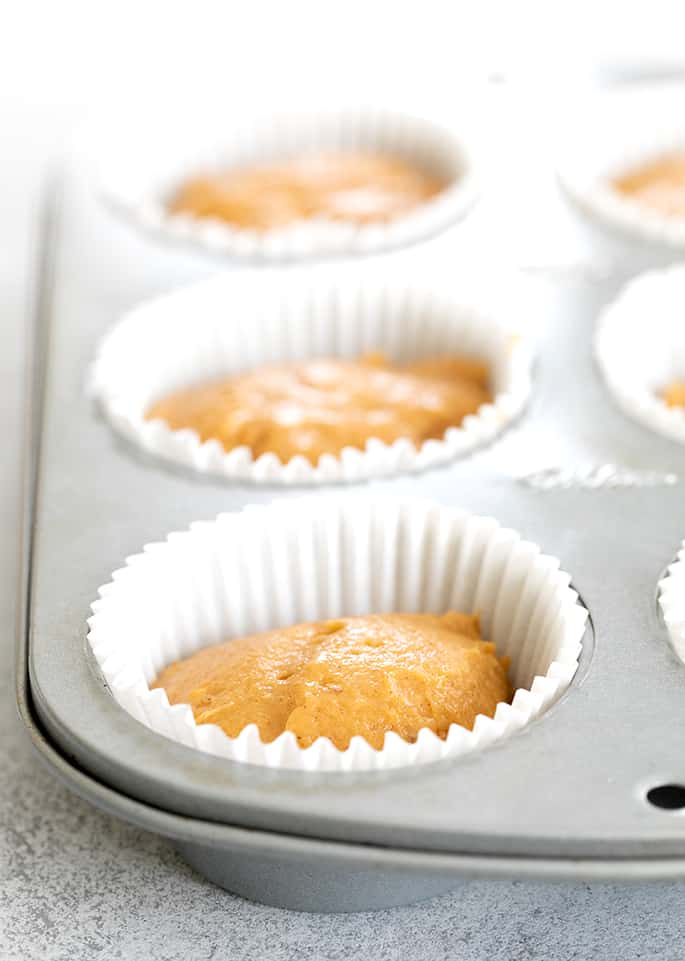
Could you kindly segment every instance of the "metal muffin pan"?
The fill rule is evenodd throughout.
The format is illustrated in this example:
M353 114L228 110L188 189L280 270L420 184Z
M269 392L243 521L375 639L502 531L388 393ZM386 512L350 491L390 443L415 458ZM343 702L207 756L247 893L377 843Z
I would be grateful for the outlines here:
M506 741L465 759L382 773L314 774L263 769L203 755L146 730L114 702L86 651L86 618L98 588L130 553L198 519L299 491L230 485L167 468L118 440L84 395L87 370L100 336L124 309L144 296L211 272L213 264L185 253L160 249L111 220L75 175L52 187L37 324L29 446L32 482L27 495L26 611L19 644L19 702L36 745L62 778L91 802L172 839L195 868L232 891L273 904L312 910L353 910L407 902L445 890L467 875L635 878L685 876L685 817L652 807L644 796L655 785L685 781L685 666L676 659L657 611L656 583L676 553L685 530L685 450L628 421L614 406L592 364L591 338L597 312L636 269L660 262L661 254L601 240L617 270L603 280L583 271L538 279L533 309L541 319L533 398L527 413L503 443L444 468L373 484L374 492L421 495L495 517L561 559L590 614L580 669L568 692L542 717ZM595 487L567 480L542 491L533 483L515 481L502 466L503 445L516 463L518 450L552 435L564 443L565 466L614 465L678 478L643 486ZM442 246L420 248L410 256L461 256L470 242L457 234Z

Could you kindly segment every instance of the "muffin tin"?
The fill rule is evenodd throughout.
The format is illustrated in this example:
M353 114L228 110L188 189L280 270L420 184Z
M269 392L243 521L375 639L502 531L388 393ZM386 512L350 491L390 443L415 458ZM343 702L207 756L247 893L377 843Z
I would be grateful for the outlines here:
M224 483L167 466L116 437L85 396L86 372L106 327L142 296L209 273L211 263L179 251L162 251L116 224L99 208L78 175L52 189L34 352L25 582L26 606L19 636L18 697L24 718L40 753L73 789L105 810L171 838L192 866L229 890L272 904L311 910L354 910L402 903L434 894L471 875L609 878L685 877L685 818L649 805L645 793L655 786L685 781L685 667L675 656L657 606L657 583L677 552L685 525L685 450L621 415L593 367L591 338L598 313L637 268L666 258L624 245L622 270L601 279L579 271L538 278L526 309L539 321L538 355L531 402L518 426L493 447L439 469L373 483L374 497L419 495L498 519L561 560L590 615L579 670L568 691L546 714L506 740L468 757L395 771L327 774L265 769L206 755L158 736L118 707L86 651L89 604L125 557L198 519L298 492ZM410 256L467 265L469 238L457 234L412 252ZM552 437L558 441L563 471L526 477L527 458ZM400 274L409 262L401 252L394 261ZM607 238L605 248L613 262L619 252Z

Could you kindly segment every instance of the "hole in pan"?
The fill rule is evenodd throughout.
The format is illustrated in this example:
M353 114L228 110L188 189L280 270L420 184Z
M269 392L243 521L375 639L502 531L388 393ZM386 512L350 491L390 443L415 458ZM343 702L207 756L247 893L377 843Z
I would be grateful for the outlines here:
M655 786L649 789L646 794L646 801L652 806L665 811L680 811L685 809L685 785L674 783L668 783Z

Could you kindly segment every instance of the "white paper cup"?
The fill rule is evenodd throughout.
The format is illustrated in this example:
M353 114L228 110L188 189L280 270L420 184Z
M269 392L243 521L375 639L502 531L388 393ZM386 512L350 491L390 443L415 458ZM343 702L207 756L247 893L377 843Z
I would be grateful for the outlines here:
M668 566L666 575L660 581L658 585L658 599L673 648L681 661L685 662L685 541L683 541L675 562Z
M511 734L545 711L569 685L577 668L587 614L557 561L494 520L420 500L374 499L348 496L288 499L219 516L215 521L195 523L187 532L171 534L164 543L149 545L112 576L91 609L89 644L114 697L125 710L159 734L211 754L248 763L306 770L358 770L391 768L461 756ZM264 745L254 724L232 740L217 725L196 725L190 705L169 706L165 690L148 688L161 669L203 647L236 637L302 622L371 613L404 612L444 613L449 609L480 613L483 636L495 643L498 654L511 657L510 677L516 693L511 704L499 703L494 719L479 714L472 732L453 724L445 741L425 728L412 745L389 731L382 750L375 750L356 736L343 752L323 737L304 750L289 732Z
M105 159L100 165L101 190L105 199L139 226L167 240L186 242L216 254L258 262L281 262L316 257L363 254L405 246L438 233L467 213L478 196L476 169L470 146L447 130L427 120L382 110L361 109L330 112L319 112L263 118L248 126L217 133L218 122L190 129L184 125L120 139L119 145L108 145ZM392 222L360 225L324 219L308 220L264 232L237 227L217 219L201 219L169 212L168 201L183 181L201 172L288 159L301 153L345 149L385 152L411 162L442 178L447 186L438 194Z
M598 222L648 242L679 248L685 247L685 219L669 216L647 208L614 188L611 181L665 155L685 152L685 123L682 118L683 86L653 86L625 88L594 98L562 137L557 169L562 187L583 210Z
M295 484L362 480L435 466L488 443L524 409L530 390L530 344L517 327L434 289L369 275L355 279L345 272L321 271L314 280L307 274L259 271L239 276L225 275L144 304L131 312L105 337L92 371L91 386L111 424L128 439L153 454L197 471L238 481ZM271 452L254 459L249 448L242 446L227 452L217 440L202 442L194 430L172 430L163 420L145 420L145 413L155 401L176 390L229 376L266 364L325 357L355 358L368 351L383 351L391 361L400 362L451 352L480 357L491 365L494 399L437 440L428 440L419 447L403 438L390 445L371 439L364 450L346 447L339 456L323 455L315 467L301 455L284 464Z
M685 267L678 266L646 273L630 281L600 316L595 337L595 357L609 391L617 403L628 416L657 432L681 443L685 443L685 409L667 406L660 393L673 382L685 379Z

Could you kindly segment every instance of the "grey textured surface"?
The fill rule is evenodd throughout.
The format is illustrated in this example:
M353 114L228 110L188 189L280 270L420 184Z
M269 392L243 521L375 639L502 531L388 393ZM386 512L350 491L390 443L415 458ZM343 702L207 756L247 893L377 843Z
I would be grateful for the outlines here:
M550 885L481 882L464 885L453 893L412 907L369 914L322 916L290 913L241 901L201 880L161 841L100 815L62 789L33 761L13 715L9 685L3 680L2 732L3 778L0 784L0 956L7 961L106 959L245 959L251 961L289 961L293 959L396 959L400 961L559 959L624 959L682 959L685 948L682 886Z
M14 709L11 673L17 532L19 383L22 311L20 244L0 260L0 434L6 444L0 466L0 864L0 958L4 961L69 961L155 959L244 959L248 961L289 961L293 958L412 961L517 961L525 959L677 961L685 956L684 886L665 884L646 886L482 882L466 884L451 894L416 906L370 914L315 916L289 913L244 902L202 881L161 841L97 813L54 782L33 757Z

